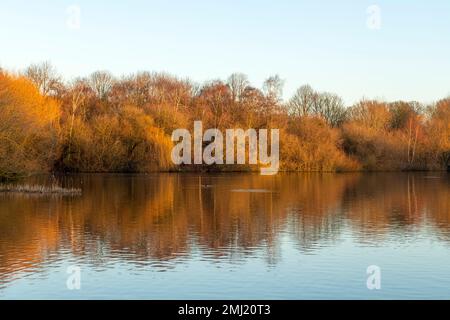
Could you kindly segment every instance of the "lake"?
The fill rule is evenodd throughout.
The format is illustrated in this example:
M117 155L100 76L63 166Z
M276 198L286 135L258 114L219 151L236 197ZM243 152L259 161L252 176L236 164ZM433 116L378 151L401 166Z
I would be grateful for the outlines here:
M74 175L56 178L66 186L82 188L82 195L74 196L15 194L0 194L0 299L307 299L383 299L450 298L450 174L443 173L403 173L281 174L274 176L262 176L255 174L172 174L166 173L142 175L106 174ZM368 290L368 266L378 266L380 273L380 289ZM74 267L79 269L79 291L66 285ZM28 179L30 183L52 183L52 177L41 176Z

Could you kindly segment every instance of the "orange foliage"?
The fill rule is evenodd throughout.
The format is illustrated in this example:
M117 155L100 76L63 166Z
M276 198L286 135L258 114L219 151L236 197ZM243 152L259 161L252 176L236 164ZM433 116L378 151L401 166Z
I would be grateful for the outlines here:
M57 143L58 122L60 114L59 105L54 99L42 96L34 85L27 79L0 73L0 177L8 177L29 172L47 170L54 159Z
M275 76L266 81L263 90L251 87L245 75L235 74L227 82L215 81L199 86L193 85L191 81L179 79L170 75L144 72L118 79L107 72L97 72L66 87L56 78L54 69L47 64L42 67L34 66L38 73L29 72L31 81L23 77L0 73L0 177L11 177L18 173L49 170L100 172L142 172L171 169L170 152L172 145L170 137L173 130L179 128L192 129L194 120L202 120L205 127L223 129L229 128L280 129L280 150L281 170L294 171L402 170L414 170L443 169L450 154L450 99L445 99L427 108L416 102L399 101L392 103L362 100L352 107L344 108L342 101L336 94L318 93L308 86L301 87L286 105L280 99L282 80ZM38 89L41 78L51 80L56 86L42 95ZM253 170L252 166L239 166L231 170ZM213 166L209 170L223 170L222 166Z

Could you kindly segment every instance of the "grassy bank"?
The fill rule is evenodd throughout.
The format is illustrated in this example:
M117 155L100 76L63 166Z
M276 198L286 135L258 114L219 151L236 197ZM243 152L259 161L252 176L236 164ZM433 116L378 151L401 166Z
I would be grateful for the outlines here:
M58 195L82 195L82 190L78 188L64 188L59 186L55 184L48 186L41 185L19 184L10 184L0 183L0 193L16 193L25 194Z

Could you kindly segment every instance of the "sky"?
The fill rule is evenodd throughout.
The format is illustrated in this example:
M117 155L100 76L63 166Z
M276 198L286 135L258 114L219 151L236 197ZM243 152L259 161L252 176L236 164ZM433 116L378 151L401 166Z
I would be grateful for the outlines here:
M450 0L340 0L305 0L233 0L221 1L199 0L141 1L135 0L117 1L87 0L70 1L64 0L0 0L0 67L16 72L33 63L50 61L67 81L75 76L86 76L97 70L108 70L117 76L144 70L168 72L183 78L188 77L197 82L226 78L234 72L246 73L253 85L260 87L267 77L277 74L285 81L283 97L287 100L300 85L309 84L316 90L337 93L349 106L360 99L411 100L428 103L450 95Z

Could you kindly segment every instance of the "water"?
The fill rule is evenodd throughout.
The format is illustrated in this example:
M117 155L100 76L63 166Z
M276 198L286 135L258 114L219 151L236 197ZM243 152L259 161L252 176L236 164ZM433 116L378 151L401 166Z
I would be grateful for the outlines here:
M0 194L0 299L54 299L330 299L381 299L450 298L450 175L446 173L379 173L375 174L281 174L271 177L248 174L217 174L81 175L65 177L60 180L67 186L82 187L83 195L73 197ZM366 270L371 264L381 268L381 290L368 290ZM79 266L81 271L81 290L68 290L67 283L69 266ZM52 183L49 177L35 177L28 183Z

